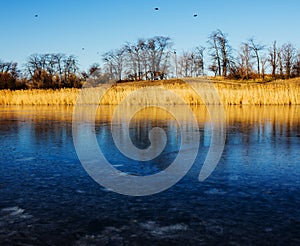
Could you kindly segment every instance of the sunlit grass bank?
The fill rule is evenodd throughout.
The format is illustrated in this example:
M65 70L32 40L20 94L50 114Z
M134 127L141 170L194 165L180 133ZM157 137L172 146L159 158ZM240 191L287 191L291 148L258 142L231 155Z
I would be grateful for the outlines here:
M31 90L18 90L14 91L6 90L0 90L0 105L73 105L76 101L77 96L79 91L78 89L61 89L57 90L47 89L48 90L40 89L35 89Z
M96 88L85 89L84 97L81 97L80 103L84 104L99 103L99 95L104 95L101 100L101 104L110 105L116 105L126 98L126 104L144 105L151 104L176 105L186 103L192 105L199 105L204 104L202 100L188 84L181 80L172 79L164 81L153 81L131 82L118 84L111 86L104 85ZM250 82L242 82L230 80L211 79L211 85L216 91L220 98L221 103L225 105L296 105L300 104L300 79L280 80L266 83ZM19 90L15 91L5 90L0 90L0 105L75 105L80 89L38 90ZM207 88L207 83L203 83L201 79L196 79L193 84L199 91L206 92L201 95L205 95L205 101L215 105L219 103L212 94L211 87Z

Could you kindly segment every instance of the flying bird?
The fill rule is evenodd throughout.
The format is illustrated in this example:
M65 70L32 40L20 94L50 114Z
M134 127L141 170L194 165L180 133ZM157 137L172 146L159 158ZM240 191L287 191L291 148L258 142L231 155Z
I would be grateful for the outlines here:
M34 17L37 18L38 17L38 13L37 15L36 13Z
M195 14L194 13L193 17L197 17L199 15Z
M157 11L160 9L157 7L153 8Z

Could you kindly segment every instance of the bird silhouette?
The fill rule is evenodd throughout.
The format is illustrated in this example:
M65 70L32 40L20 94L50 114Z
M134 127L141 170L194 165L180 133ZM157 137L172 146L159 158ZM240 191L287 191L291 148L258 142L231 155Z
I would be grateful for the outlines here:
M197 17L199 15L195 14L194 13L193 17Z
M38 13L37 15L36 13L34 17L37 18L38 17Z
M157 11L160 9L157 7L153 8Z

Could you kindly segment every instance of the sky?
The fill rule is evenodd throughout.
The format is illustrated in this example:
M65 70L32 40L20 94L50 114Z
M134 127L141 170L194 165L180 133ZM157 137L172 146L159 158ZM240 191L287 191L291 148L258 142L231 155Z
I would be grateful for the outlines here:
M56 53L64 53L68 55L75 55L79 61L80 68L84 70L94 63L102 63L102 54L110 50L120 48L125 42L134 42L139 38L149 38L155 36L168 36L174 41L173 49L179 53L185 50L190 50L199 45L207 46L208 36L214 31L218 29L227 34L230 43L233 48L238 49L243 41L253 37L260 43L270 46L275 39L279 45L290 42L300 49L300 0L287 0L283 1L275 0L254 0L250 1L242 0L131 0L16 0L7 1L2 0L0 4L0 22L1 26L0 45L0 59L4 61L15 61L22 68L31 54ZM155 11L156 6L159 10Z

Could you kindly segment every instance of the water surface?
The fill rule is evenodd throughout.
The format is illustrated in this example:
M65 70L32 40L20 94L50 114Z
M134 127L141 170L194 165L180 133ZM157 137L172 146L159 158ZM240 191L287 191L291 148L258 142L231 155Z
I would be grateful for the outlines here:
M226 107L226 143L224 152L217 167L209 178L203 182L198 182L198 175L209 147L211 134L209 117L204 107L192 108L198 120L200 129L200 149L195 163L187 175L173 187L161 193L144 197L132 197L120 195L110 191L99 185L87 174L77 157L72 138L72 107L0 107L0 245L26 244L33 245L89 245L93 244L106 245L199 245L214 244L251 245L255 244L300 245L300 153L300 107ZM114 145L110 130L111 124L112 107L102 107L97 117L95 130L99 145L111 163L119 170L136 175L147 175L159 172L167 167L174 159L180 147L180 134L175 118L161 110L150 109L140 112L130 123L130 135L133 142L138 148L146 148L150 144L147 134L152 127L161 127L167 134L167 145L162 154L152 161L143 162L131 161L120 153ZM193 129L189 127L188 118L185 125L191 136L190 141L196 141L193 137Z

